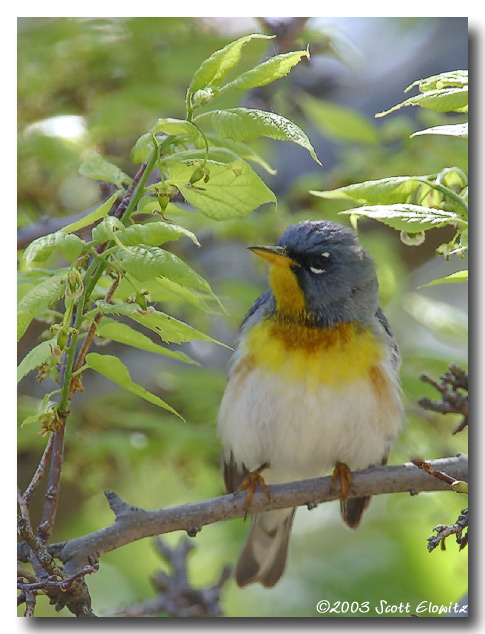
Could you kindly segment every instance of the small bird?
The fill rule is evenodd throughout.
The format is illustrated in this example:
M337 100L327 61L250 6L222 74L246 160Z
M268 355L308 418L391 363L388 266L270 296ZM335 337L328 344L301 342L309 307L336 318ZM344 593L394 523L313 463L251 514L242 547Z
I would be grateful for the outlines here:
M270 288L257 299L242 322L238 344L233 355L227 384L219 409L218 430L222 440L224 481L228 493L248 487L248 506L257 482L267 491L266 485L318 477L333 471L341 486L341 516L348 526L356 529L370 497L348 497L348 489L352 487L351 471L386 463L392 442L404 421L398 374L400 357L396 341L378 301L378 285L374 260L360 244L353 230L329 221L317 220L301 222L286 229L276 246L252 246L250 250L270 263ZM250 530L235 569L235 579L240 587L257 581L266 587L273 587L282 576L286 565L290 533L296 508L253 514Z

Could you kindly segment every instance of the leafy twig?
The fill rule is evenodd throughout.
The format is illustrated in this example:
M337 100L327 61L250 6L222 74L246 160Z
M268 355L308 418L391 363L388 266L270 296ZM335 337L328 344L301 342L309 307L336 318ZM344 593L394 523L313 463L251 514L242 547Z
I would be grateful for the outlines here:
M101 319L103 313L97 313L95 316L76 359L73 369L73 373L77 372L82 366L94 338L97 326ZM118 275L104 298L105 302L109 303L119 284L120 280L120 276ZM73 375L69 392L69 396L71 397L75 389L78 378Z

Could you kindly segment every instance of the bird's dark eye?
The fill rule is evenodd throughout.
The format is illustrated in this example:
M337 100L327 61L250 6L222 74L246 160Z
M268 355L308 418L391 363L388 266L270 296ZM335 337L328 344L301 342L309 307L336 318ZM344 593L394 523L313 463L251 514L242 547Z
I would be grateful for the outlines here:
M311 272L316 274L320 274L326 271L328 267L330 256L329 252L324 252L314 257L310 260L309 267Z

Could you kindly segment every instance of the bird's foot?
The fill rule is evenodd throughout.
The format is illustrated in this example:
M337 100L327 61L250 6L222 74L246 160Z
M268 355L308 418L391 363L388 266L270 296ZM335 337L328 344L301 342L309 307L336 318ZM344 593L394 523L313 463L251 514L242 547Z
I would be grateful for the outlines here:
M260 486L270 502L270 496L267 484L261 474L261 472L269 466L266 462L264 464L249 473L244 479L239 487L239 491L247 490L246 505L248 511L251 506L254 493L258 485Z
M347 464L337 461L332 474L331 487L333 491L335 488L335 483L339 480L340 490L340 498L342 502L347 502L350 492L354 493L353 484L352 473Z

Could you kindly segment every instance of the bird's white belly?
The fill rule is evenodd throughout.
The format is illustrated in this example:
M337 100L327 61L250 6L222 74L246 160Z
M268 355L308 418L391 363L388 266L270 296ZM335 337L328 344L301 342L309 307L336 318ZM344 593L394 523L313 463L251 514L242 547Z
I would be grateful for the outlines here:
M353 470L365 468L371 464L379 464L388 451L392 440L398 432L403 417L396 376L388 361L382 361L379 368L386 382L385 389L379 392L368 378L337 385L315 384L304 378L293 381L282 381L267 370L254 368L240 380L230 380L223 398L219 414L219 428L225 457L232 453L237 464L253 471L267 461L271 467L264 473L265 481L275 483L315 477L328 473L338 461L344 462Z

